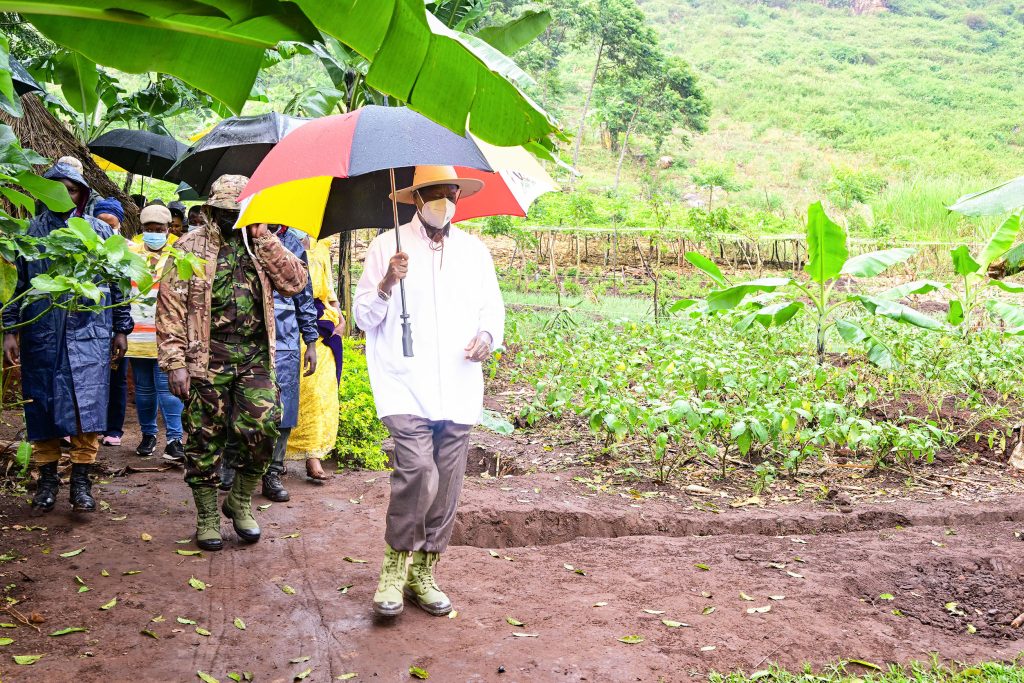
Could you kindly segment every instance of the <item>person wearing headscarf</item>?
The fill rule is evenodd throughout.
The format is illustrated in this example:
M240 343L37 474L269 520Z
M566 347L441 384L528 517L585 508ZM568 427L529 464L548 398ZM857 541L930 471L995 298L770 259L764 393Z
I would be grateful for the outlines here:
M121 225L125 216L124 209L120 201L115 198L107 198L97 201L93 208L92 215L107 224L115 234L120 234Z
M73 508L78 511L94 511L97 504L91 494L90 471L96 460L100 434L106 428L108 395L111 363L122 359L127 347L127 335L134 329L130 309L116 283L97 281L102 297L100 311L80 310L70 312L45 298L6 307L3 312L5 361L10 365L21 365L27 439L32 445L32 460L40 472L32 506L47 512L54 507L60 483L58 468L63 437L70 437L72 462L70 496ZM28 235L41 238L67 225L69 219L81 212L88 202L91 191L84 177L70 165L56 164L44 174L45 178L63 183L76 208L60 213L44 208L29 224ZM32 287L31 280L49 269L49 261L18 258L15 298ZM113 235L108 225L91 216L84 216L85 220L100 238L105 239Z
M339 386L343 355L341 338L344 328L339 304L333 283L331 268L330 243L325 240L316 241L303 234L303 240L310 243L306 251L317 318L318 336L310 346L307 340L306 352L313 348L317 358L314 372L302 375L299 386L299 407L298 422L289 439L285 456L289 460L305 461L306 477L319 483L329 478L321 466L321 460L329 455L335 447L339 422Z
M480 180L458 177L452 166L420 166L415 169L413 185L393 193L394 200L416 206L413 220L399 227L404 252L397 252L394 229L378 236L369 247L353 304L354 319L366 335L366 355L370 381L378 413L395 443L390 499L386 518L385 555L372 607L379 616L395 616L403 612L403 596L435 617L451 613L453 603L438 586L433 571L451 538L465 467L471 429L481 418L484 383L481 365L503 341L504 307L491 256L481 241L451 225L459 200L483 189ZM396 295L401 281L406 283L409 319L415 323L415 355L406 355L403 342L403 310Z

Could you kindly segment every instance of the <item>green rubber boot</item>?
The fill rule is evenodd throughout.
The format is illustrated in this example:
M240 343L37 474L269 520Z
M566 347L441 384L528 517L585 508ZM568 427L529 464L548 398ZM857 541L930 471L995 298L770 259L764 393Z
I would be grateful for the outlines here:
M401 614L404 608L403 601L403 587L406 576L406 567L409 555L408 551L398 551L387 545L377 589L373 598L373 609L376 615L391 617Z
M225 499L222 508L224 515L231 519L236 535L245 543L255 543L259 541L261 536L261 529L252 514L251 503L252 493L261 480L261 475L243 471L238 471L229 494Z
M412 562L409 567L405 583L404 592L405 596L411 600L426 612L434 616L444 616L452 612L452 605L448 597L438 587L433 574L433 570L439 560L439 553L418 551L412 553Z
M196 487L192 489L197 512L196 545L203 550L212 551L222 550L223 542L220 530L220 516L217 510L217 490L209 487Z

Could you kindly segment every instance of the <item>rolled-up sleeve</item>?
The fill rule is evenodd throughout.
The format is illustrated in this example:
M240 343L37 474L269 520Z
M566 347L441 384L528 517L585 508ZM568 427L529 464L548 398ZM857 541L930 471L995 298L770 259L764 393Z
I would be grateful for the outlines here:
M363 272L358 283L353 303L353 316L359 328L364 331L374 329L380 325L386 317L390 302L382 299L378 294L378 285L386 273L387 265L381 245L381 239L391 233L387 233L374 240L367 252L365 259Z
M481 243L480 247L482 264L481 269L481 289L483 296L479 317L478 331L490 333L493 341L493 350L503 347L504 337L505 309L494 266L492 257L488 249Z

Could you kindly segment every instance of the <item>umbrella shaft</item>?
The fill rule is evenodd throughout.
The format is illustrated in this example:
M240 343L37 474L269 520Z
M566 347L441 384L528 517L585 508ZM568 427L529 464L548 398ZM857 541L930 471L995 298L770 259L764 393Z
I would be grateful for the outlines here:
M406 294L403 280L399 280L402 312L401 316L403 336L402 340L403 348L403 355L406 357L413 357L413 352L411 326L406 301ZM397 200L395 196L396 188L394 168L389 169L391 192L391 199L396 242L396 251L401 253L400 232L397 204Z

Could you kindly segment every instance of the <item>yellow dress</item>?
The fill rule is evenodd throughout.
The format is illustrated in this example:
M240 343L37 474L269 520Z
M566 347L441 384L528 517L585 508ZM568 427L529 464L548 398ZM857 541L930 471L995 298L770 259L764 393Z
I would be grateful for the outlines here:
M310 458L322 458L330 454L335 445L339 423L339 399L335 357L329 347L320 338L315 342L317 353L317 366L314 375L300 377L299 419L292 431L287 444L286 460L304 460ZM338 301L333 285L329 242L313 240L307 252L313 297L325 305L321 319L328 320L334 324L339 335L343 329L336 307Z

